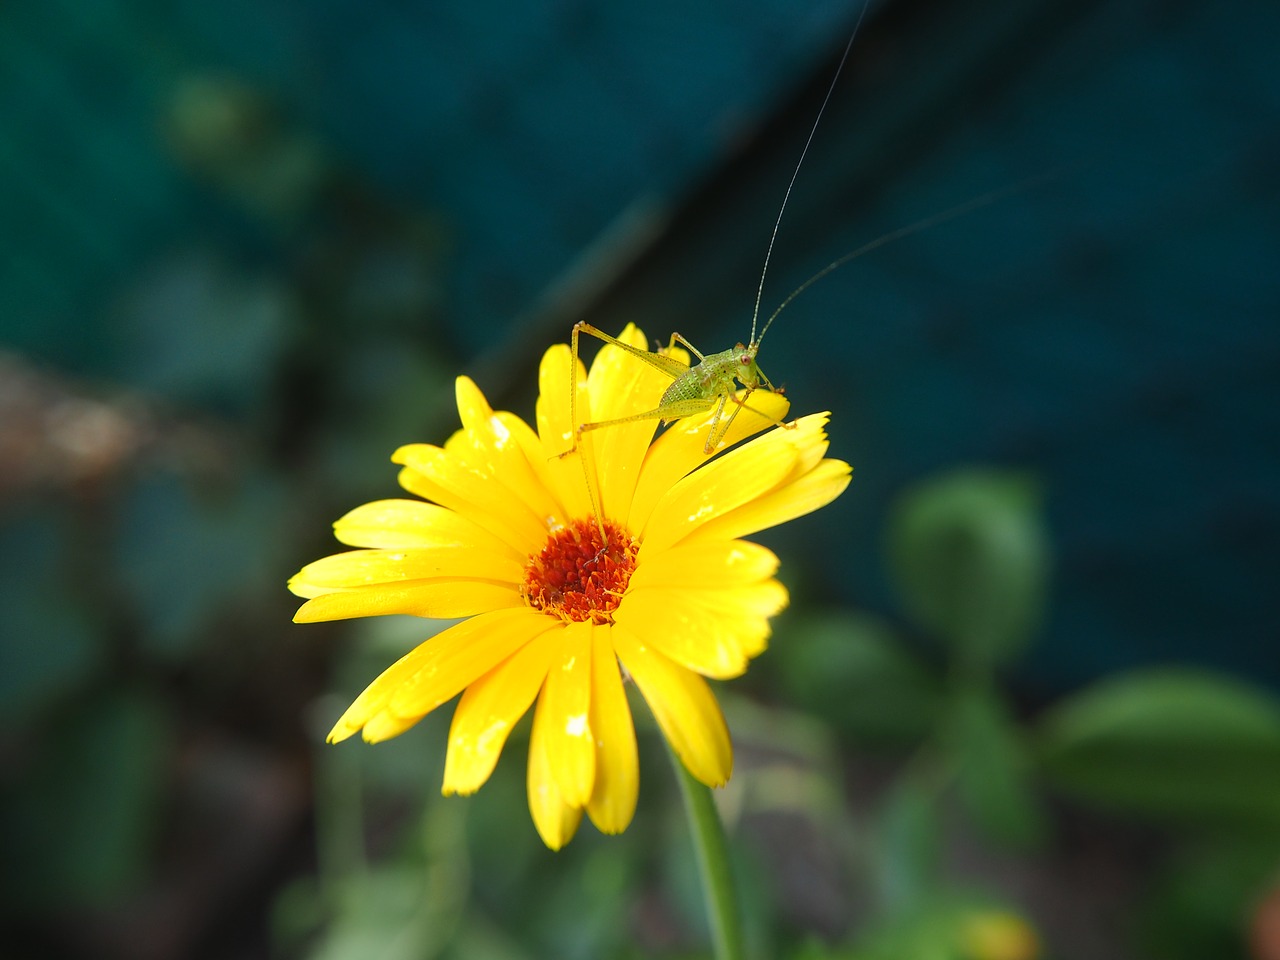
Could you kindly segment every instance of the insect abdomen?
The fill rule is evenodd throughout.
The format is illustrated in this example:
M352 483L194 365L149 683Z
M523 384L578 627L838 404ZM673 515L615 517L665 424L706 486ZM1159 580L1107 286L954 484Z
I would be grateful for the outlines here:
M694 370L689 373L673 381L667 388L663 394L659 406L665 406L671 403L706 398L706 389L696 371Z

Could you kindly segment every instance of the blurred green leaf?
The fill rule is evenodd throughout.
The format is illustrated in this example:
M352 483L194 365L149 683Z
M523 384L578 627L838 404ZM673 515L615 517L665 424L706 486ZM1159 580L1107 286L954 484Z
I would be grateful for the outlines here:
M786 648L779 651L778 665L782 686L790 702L829 722L836 729L857 739L874 742L899 742L921 738L935 724L941 700L939 683L908 651L890 627L875 617L854 613L835 613L789 624Z
M75 711L64 715L49 733L31 772L5 800L0 826L4 831L5 867L24 881L12 894L18 894L35 909L108 904L134 891L151 856L170 737L170 720L159 704L147 695L127 690L87 699Z
M1024 475L975 469L953 472L915 487L897 502L890 521L889 559L908 613L923 627L950 644L964 668L982 673L1011 659L1027 645L1041 619L1049 565L1049 550L1035 485Z
M1240 682L1193 671L1161 669L1105 680L1066 700L1044 718L1039 736L1041 760L1051 781L1089 801L1137 813L1226 824L1250 824L1280 827L1280 703L1274 696Z
M1032 789L1029 753L1021 730L1010 716L1005 704L993 693L977 690L962 690L949 709L944 735L956 761L959 795L968 813L988 837L1023 849L1042 841L1046 831L1045 815Z
M899 778L886 800L879 822L876 875L882 899L889 913L913 909L935 891L942 838L937 789L908 774Z

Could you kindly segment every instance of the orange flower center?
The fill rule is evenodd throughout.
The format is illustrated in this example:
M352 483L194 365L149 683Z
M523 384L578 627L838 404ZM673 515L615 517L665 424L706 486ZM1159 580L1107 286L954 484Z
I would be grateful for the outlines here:
M569 621L591 621L602 624L612 622L612 614L621 600L634 570L638 543L618 524L607 519L603 523L607 540L602 541L600 531L593 519L577 519L552 533L540 552L530 558L522 586L522 596L530 606Z

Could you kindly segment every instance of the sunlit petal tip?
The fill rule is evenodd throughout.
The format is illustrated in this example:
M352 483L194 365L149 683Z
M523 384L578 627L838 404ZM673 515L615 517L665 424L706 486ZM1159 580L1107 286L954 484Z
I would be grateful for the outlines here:
M391 456L391 462L401 465L406 465L415 460L431 453L429 452L440 449L434 445L422 443L412 443L398 447Z
M825 428L830 416L826 414L812 414L801 417L770 433L761 438L761 442L768 440L789 444L798 450L804 451L820 446L824 451L829 444L829 438Z
M554 773L548 748L548 726L552 719L545 708L545 698L540 698L534 716L527 771L527 796L530 812L536 828L545 845L557 851L572 838L581 820L582 809L566 803Z
M715 788L721 788L726 786L732 775L732 755L730 755L727 765L724 769L723 775L715 776L703 781L708 787ZM695 777L701 778L702 774L694 773Z
M379 743L397 736L415 724L421 719L421 715L407 717L395 715L392 711L383 709L373 716L363 725L362 738L368 743Z
M288 590L296 596L306 599L310 599L317 595L317 592L312 585L308 584L300 571L288 580L286 585ZM296 622L306 622L298 619L296 612L293 621Z
M446 795L454 793L465 795L474 792L487 781L495 768L512 728L528 710L544 683L551 657L558 645L553 637L535 638L466 689L454 711L446 756L443 789Z
M441 795L445 797L455 796L470 796L477 792L487 781L492 770L482 776L478 776L471 770L463 771L451 770L447 762L441 789Z
M591 723L596 740L596 783L586 811L601 833L614 834L623 832L631 822L637 805L639 782L638 753L633 721L611 639L611 628L599 628L594 633Z
M488 780L495 769L498 758L498 752L486 755L479 755L473 750L468 750L451 741L448 751L442 783L442 796L468 796L477 792Z
M336 618L327 615L324 609L316 602L324 594L313 594L295 613L292 619L295 624L323 622ZM306 584L298 581L290 581L290 588L296 595L308 597Z
M706 680L694 671L680 665L648 646L629 630L615 627L613 637L618 656L644 697L665 737L686 768L701 782L714 786L726 783L732 771L732 746L722 711Z
M331 744L336 744L345 741L361 729L357 726L354 727L347 724L344 719L340 719L329 732L326 737L326 743Z
M541 358L539 371L540 379L540 399L548 398L559 401L561 392L567 396L572 355L568 344L558 343L548 348ZM586 378L585 368L580 361L576 372L578 381Z
M455 399L463 427L471 430L480 423L492 416L493 411L483 393L471 378L464 375L456 378L455 385Z
M617 835L624 832L633 820L638 798L638 779L634 790L628 785L598 788L587 807L587 813L592 822L601 833L608 835Z
M799 482L807 485L813 492L813 503L809 510L818 509L837 498L847 487L851 481L853 469L847 462L833 459L824 459L818 464Z
M581 821L582 810L563 805L559 811L548 816L535 816L534 823L540 837L548 848L554 852L558 851L573 838Z

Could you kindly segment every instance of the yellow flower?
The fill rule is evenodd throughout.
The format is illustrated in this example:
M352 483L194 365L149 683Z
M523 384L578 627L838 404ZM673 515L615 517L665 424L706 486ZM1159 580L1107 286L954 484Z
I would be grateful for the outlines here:
M961 939L965 960L1035 960L1041 953L1039 938L1035 930L1025 919L1008 911L996 909L987 909L972 914L966 918L961 927Z
M467 619L428 639L382 673L349 707L328 736L333 743L360 731L371 743L395 736L459 693L448 743L443 794L471 794L489 778L512 726L534 705L527 779L531 816L545 844L556 850L573 837L584 809L602 833L622 832L633 817L639 778L636 739L623 682L633 680L680 760L697 779L714 787L728 781L732 767L731 741L718 704L705 679L737 677L766 646L770 618L788 603L772 551L738 538L815 510L838 496L849 483L849 465L824 458L826 414L803 417L791 428L775 429L712 460L703 453L710 417L682 419L654 439L653 420L615 426L583 434L578 453L567 456L576 426L570 421L571 354L563 343L546 351L541 364L536 433L513 413L492 410L472 380L460 376L456 391L462 426L442 447L414 443L395 452L402 487L422 500L386 500L360 506L335 523L336 537L356 549L308 564L288 585L307 601L294 616L297 623L384 614ZM584 421L623 417L652 407L670 380L616 347L604 346L586 376L580 364L574 372L578 416ZM721 446L726 447L769 426L768 419L742 409ZM782 395L757 391L750 403L776 419L788 410ZM621 339L643 349L645 336L631 325Z

